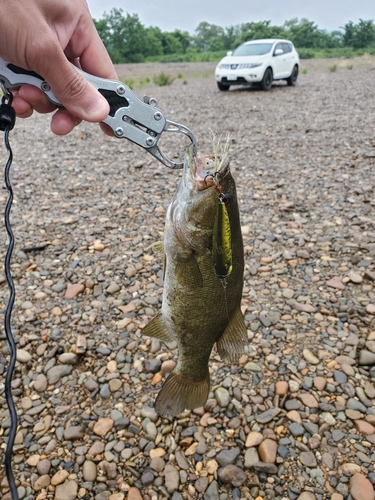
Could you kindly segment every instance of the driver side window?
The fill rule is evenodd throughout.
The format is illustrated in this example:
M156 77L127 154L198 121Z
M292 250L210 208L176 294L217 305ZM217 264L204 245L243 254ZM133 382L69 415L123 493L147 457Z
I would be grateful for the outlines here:
M283 44L282 43L278 43L275 48L274 51L273 56L278 56L283 54L276 54L277 49L278 50L282 50L284 52L283 48Z

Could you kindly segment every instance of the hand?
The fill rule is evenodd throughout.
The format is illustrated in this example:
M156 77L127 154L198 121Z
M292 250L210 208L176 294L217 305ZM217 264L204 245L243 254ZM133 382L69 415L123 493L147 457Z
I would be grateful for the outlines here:
M109 111L109 105L102 95L98 92L72 67L71 63L87 72L100 77L117 79L116 72L105 48L96 30L85 0L1 0L0 35L0 56L9 62L42 75L51 87L54 93L64 107L55 113L51 121L51 129L55 134L62 135L69 133L81 120L99 122L105 118ZM14 96L13 103L17 116L24 118L31 116L34 110L40 113L48 113L57 109L46 97L42 91L30 85L25 85L16 90L11 90Z

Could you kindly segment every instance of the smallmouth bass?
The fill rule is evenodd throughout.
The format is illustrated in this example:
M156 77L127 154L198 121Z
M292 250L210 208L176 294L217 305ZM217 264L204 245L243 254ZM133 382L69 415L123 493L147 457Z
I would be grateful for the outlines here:
M142 330L143 334L169 342L173 340L177 342L179 353L177 366L169 376L157 396L155 407L160 416L175 416L187 409L193 409L204 405L208 398L210 383L208 363L215 342L220 357L225 361L236 362L244 351L244 344L248 343L247 332L240 306L243 286L244 253L235 183L230 171L228 156L207 155L194 157L191 147L186 152L182 178L167 212L163 243L154 243L153 248L165 253L165 266L163 300L161 309L153 320Z

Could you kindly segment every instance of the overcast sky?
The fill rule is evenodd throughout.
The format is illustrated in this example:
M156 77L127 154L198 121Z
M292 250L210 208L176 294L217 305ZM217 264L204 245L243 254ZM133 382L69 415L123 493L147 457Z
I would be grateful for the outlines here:
M282 25L286 20L305 17L315 22L321 29L334 30L351 20L356 24L360 18L366 20L371 19L375 20L375 0L226 0L187 0L183 1L171 0L88 0L91 13L95 19L100 19L105 11L109 13L112 8L122 8L124 13L137 14L144 26L156 26L165 31L172 31L176 29L187 30L192 34L201 21L206 21L223 27L252 21L269 20L276 25Z

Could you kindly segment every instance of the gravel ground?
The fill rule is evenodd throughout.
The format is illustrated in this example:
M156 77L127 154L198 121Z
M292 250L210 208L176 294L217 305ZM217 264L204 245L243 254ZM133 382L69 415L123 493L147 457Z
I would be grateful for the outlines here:
M202 153L211 151L211 130L231 134L230 156L239 194L245 249L246 266L242 305L248 327L249 347L237 366L224 365L214 351L210 364L212 388L206 407L183 413L174 420L160 419L152 407L165 375L174 368L177 356L176 343L165 344L142 336L142 329L159 309L162 295L162 261L147 248L162 236L165 213L181 173L167 169L130 142L105 137L95 125L83 124L66 138L53 136L45 115L18 122L10 137L15 156L12 171L15 199L11 217L17 241L11 267L17 289L12 328L19 347L13 390L19 418L13 465L21 499L92 500L226 499L374 500L375 468L375 178L375 58L350 60L353 70L347 70L348 61L337 61L337 72L328 71L335 61L307 61L295 89L277 83L270 92L242 89L219 93L212 75L213 64L135 66L118 70L138 78L164 71L184 75L169 87L146 86L134 91L154 95L167 118L182 122L194 130ZM10 425L4 397L4 377L8 348L1 332L0 371L0 412L1 462ZM185 142L177 134L163 140L166 153L176 159ZM3 313L8 295L3 268L0 273L0 307ZM0 486L4 500L10 497L2 468ZM1 208L5 205L6 191L1 191ZM3 263L6 244L2 245L0 259ZM7 157L2 146L1 163Z

